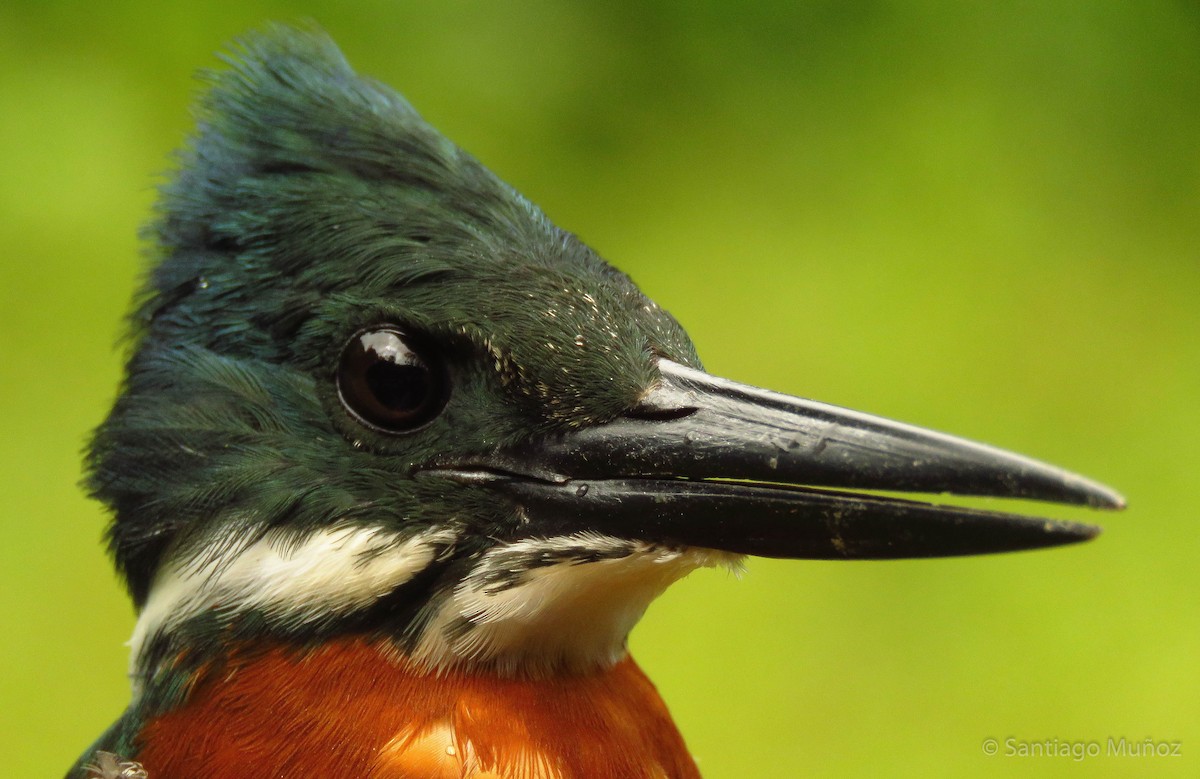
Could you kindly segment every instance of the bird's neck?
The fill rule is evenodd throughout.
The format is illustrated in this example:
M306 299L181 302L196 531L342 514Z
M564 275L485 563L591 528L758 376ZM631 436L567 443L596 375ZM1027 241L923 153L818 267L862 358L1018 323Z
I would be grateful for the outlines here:
M248 765L256 776L340 776L367 779L390 779L406 776L520 777L529 779L607 776L638 777L695 777L698 771L656 690L630 657L594 672L537 678L507 677L481 671L446 669L430 673L381 644L349 637L304 650L279 648L229 660L219 672L207 674L190 692L184 704L143 724L135 741L140 744L138 757L152 777L179 779L244 779Z
M610 666L624 656L627 636L652 600L671 584L700 566L738 567L736 556L704 549L676 548L585 533L500 543L483 553L457 552L458 534L444 527L403 534L373 526L344 526L299 535L280 529L233 553L224 538L167 560L157 574L131 638L131 672L139 691L181 655L200 661L223 656L231 642L273 642L310 645L351 633L387 635L424 669L462 668L491 669L502 675L544 676L568 672L579 674Z

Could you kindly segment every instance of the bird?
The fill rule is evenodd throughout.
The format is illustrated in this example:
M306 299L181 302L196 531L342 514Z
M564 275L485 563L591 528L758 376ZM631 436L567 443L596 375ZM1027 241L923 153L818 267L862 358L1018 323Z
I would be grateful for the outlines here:
M130 317L125 375L114 405L87 445L85 488L111 512L107 546L138 614L130 643L131 701L69 772L68 777L146 776L150 779L253 779L284 776L542 778L699 776L698 768L660 695L627 651L627 637L653 598L695 569L740 567L746 555L791 559L885 559L982 554L1056 546L1092 539L1097 526L931 502L922 495L1004 496L1118 510L1124 498L1102 484L1036 460L948 435L710 375L682 326L622 273L423 120L399 93L354 71L334 42L317 27L272 25L237 38L205 79L195 126L145 228L149 268Z

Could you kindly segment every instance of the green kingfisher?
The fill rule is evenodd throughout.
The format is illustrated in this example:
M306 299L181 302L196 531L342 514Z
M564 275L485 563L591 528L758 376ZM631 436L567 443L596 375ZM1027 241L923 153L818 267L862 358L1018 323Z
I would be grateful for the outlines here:
M896 492L1015 497L1116 509L1123 498L1100 484L1034 460L936 432L711 376L681 326L621 273L434 129L397 93L354 72L331 40L317 30L273 27L237 42L198 105L198 125L161 197L148 236L154 261L134 309L126 375L117 401L89 444L87 485L112 512L108 544L138 612L131 645L132 700L118 720L82 757L69 776L174 779L477 777L697 777L697 768L659 695L626 651L628 634L655 596L697 567L737 567L745 555L800 559L881 559L975 554L1048 547L1092 538L1095 526L898 498Z

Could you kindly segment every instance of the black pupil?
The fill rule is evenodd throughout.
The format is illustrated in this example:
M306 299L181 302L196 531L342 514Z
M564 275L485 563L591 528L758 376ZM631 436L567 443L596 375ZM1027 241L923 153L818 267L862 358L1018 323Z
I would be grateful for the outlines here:
M428 371L424 365L420 364L392 362L386 356L367 367L365 378L372 395L382 406L397 412L411 412L417 410L428 398L431 393Z
M387 432L402 432L415 429L431 419L440 411L445 394L442 374L432 369L428 361L412 347L407 336L397 328L382 327L355 335L347 345L342 355L337 378L342 404L362 421Z

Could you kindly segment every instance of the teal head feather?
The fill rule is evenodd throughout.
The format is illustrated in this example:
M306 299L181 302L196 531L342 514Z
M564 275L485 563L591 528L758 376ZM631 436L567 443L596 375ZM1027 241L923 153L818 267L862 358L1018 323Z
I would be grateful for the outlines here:
M229 69L207 75L209 86L198 107L198 128L159 198L157 219L147 230L153 264L134 311L127 378L114 409L95 435L89 453L90 491L114 510L109 545L137 604L142 605L163 559L235 550L274 529L308 532L315 527L362 521L414 530L451 515L473 517L446 559L469 554L519 520L514 509L487 497L406 479L414 467L451 454L462 458L542 432L604 421L629 407L654 380L654 354L695 365L694 347L673 319L574 236L555 227L542 212L422 120L401 95L354 72L332 42L318 31L276 27L243 39L225 58ZM338 353L355 332L378 321L399 324L441 354L454 382L444 413L419 432L397 440L357 423L337 406L334 374Z

